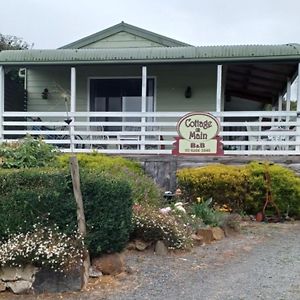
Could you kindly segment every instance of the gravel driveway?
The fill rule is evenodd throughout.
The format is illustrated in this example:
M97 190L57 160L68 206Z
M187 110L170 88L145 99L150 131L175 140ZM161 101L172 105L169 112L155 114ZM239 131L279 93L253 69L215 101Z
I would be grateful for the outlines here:
M277 224L263 224L253 223L243 229L243 234L220 241L207 246L196 247L192 252L171 254L167 257L159 257L150 252L139 253L131 251L126 254L126 263L136 271L132 274L115 280L107 278L94 286L89 292L57 295L40 296L35 299L67 299L98 300L102 299L113 300L139 300L196 299L212 300L216 299L227 300L258 299L269 300L300 300L300 222L295 223ZM5 299L34 299L34 297L23 296Z

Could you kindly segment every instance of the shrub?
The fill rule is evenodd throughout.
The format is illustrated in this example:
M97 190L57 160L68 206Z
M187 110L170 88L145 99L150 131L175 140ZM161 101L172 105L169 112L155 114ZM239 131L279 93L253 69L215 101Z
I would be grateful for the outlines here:
M221 206L225 204L228 205L236 210L239 210L245 201L245 197L247 193L248 186L247 183L247 172L242 168L233 166L217 165L210 165L199 168L186 168L178 171L177 173L179 186L182 192L183 198L190 202L194 202L199 197L206 199L212 198L214 202Z
M152 179L145 175L141 166L138 162L115 156L114 157L101 154L94 153L92 154L81 154L77 155L80 167L87 170L95 170L104 172L115 178L118 178L127 182L131 188L133 201L136 203L144 204L159 207L161 203L162 195L161 189L156 185ZM69 155L61 155L57 157L57 162L59 167L63 168L68 167Z
M267 169L269 171L271 184L270 188L273 199L281 212L290 216L300 217L300 178L291 170L276 164L268 166L265 164L261 164L254 162L244 167L249 175L249 186L250 196L246 200L245 207L246 211L253 213L260 210L266 198L267 187L264 179L264 175Z
M54 147L45 143L40 139L34 139L28 135L27 137L23 139L18 142L12 143L6 143L0 144L0 156L3 159L2 168L8 168L6 169L15 168L24 168L41 167L48 166L55 160L56 151Z
M197 197L212 198L214 203L220 206L226 205L236 212L243 212L254 214L262 210L266 197L267 186L264 177L266 165L255 162L245 166L210 165L205 167L190 169L183 169L178 171L178 182L183 194L184 199L190 201L194 201ZM300 217L300 178L292 171L276 164L269 166L269 170L271 181L271 193L274 201L280 209L281 213L288 214L291 216Z
M58 227L48 228L38 224L33 227L32 231L27 232L26 234L22 233L14 234L10 235L7 241L0 243L0 267L7 266L20 267L28 264L32 264L37 267L47 267L56 271L65 272L70 270L76 267L83 257L83 247L82 238L75 234L69 236L64 233L60 232Z
M175 216L171 215L165 215L160 213L156 210L150 207L145 207L139 206L137 210L135 208L132 220L133 224L133 230L132 237L141 239L147 242L154 242L159 240L163 240L168 248L173 249L185 249L190 247L192 243L191 242L188 231L186 227L183 223L178 221Z
M39 222L45 226L52 224L56 224L63 232L70 233L74 231L76 227L76 205L73 197L72 184L70 176L67 171L61 171L56 169L36 168L31 169L9 170L0 170L0 236L6 237L8 233L25 233L31 230L36 222Z
M68 170L34 168L18 170L0 170L0 235L3 239L7 239L9 234L30 232L37 220L44 226L56 224L61 231L67 234L73 233L77 226L76 213L76 205L73 196L71 177ZM81 172L81 185L84 202L87 225L87 243L93 256L101 253L119 251L126 245L131 229L131 208L132 202L128 183L120 179L115 179L110 176L96 170L92 172Z
M87 228L88 233L87 238L87 242L90 253L93 256L106 252L114 252L122 250L128 241L131 229L132 206L130 186L123 180L112 178L95 171L93 172L85 172L82 177L82 192L85 203L84 207L86 216Z

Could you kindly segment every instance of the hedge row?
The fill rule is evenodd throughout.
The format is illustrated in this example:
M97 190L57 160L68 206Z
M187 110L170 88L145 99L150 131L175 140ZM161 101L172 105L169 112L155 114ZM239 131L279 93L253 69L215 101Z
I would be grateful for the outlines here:
M123 180L127 182L131 188L133 201L138 204L144 204L158 207L161 205L162 195L162 191L154 182L151 178L145 175L144 171L139 163L135 161L116 156L113 157L95 153L91 154L78 154L77 157L81 168L88 170L97 170L97 172L103 172L109 176ZM57 166L60 168L68 168L69 156L66 154L57 156Z
M72 191L72 183L68 170L39 168L33 169L7 170L0 170L0 238L6 239L9 233L26 232L32 229L34 224L39 223L49 226L57 224L62 232L71 233L76 229L76 207ZM87 172L83 170L81 174L81 181L87 224L87 243L92 256L107 252L120 251L125 245L129 237L131 228L132 206L131 189L127 182L121 179L115 179L96 170Z
M183 197L189 201L194 201L199 197L203 197L204 199L213 198L214 203L221 206L225 204L231 207L234 211L243 212L254 214L261 211L266 198L267 186L264 176L266 171L270 173L271 183L270 189L273 199L278 206L282 214L286 214L290 216L300 217L300 179L293 171L278 165L271 165L261 164L254 162L244 166L210 165L205 167L195 168L188 168L177 171L178 183L183 193Z

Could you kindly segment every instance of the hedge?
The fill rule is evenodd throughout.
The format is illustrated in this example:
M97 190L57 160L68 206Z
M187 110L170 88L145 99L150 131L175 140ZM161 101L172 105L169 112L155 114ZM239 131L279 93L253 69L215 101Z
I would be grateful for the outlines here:
M61 232L70 233L76 229L76 207L72 192L71 178L68 170L38 168L40 169L30 168L32 169L8 170L0 170L0 237L5 240L9 234L30 231L37 222L46 226L57 224ZM91 172L81 171L81 181L87 224L87 243L92 256L102 253L120 251L125 245L129 237L131 228L132 204L131 191L128 183L123 180L113 178L95 170Z
M261 164L254 162L244 166L210 165L198 168L185 168L177 172L178 184L183 193L183 197L188 201L194 201L199 197L206 199L212 197L215 204L221 206L225 204L232 208L234 211L255 214L261 210L265 201L266 195L266 183L264 179L264 174L266 170L266 164ZM271 180L271 191L274 201L278 206L282 214L287 214L290 216L300 217L300 178L292 171L276 164L268 166Z
M162 191L154 181L144 173L144 171L138 162L117 156L109 156L96 153L91 154L78 154L77 157L79 162L80 168L91 171L92 170L97 170L97 172L103 172L109 176L123 180L127 182L131 188L132 192L133 203L149 205L156 207L160 207L162 199ZM66 154L57 156L57 164L59 168L64 168L68 167L69 155Z

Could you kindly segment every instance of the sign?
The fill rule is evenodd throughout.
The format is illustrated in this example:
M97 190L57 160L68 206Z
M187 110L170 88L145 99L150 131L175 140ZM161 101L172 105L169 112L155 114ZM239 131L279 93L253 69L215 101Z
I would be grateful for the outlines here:
M172 151L172 155L224 155L221 139L218 135L220 130L220 125L218 120L212 115L208 113L195 112L187 114L180 119L177 124L177 131L179 136L175 138L174 148Z

